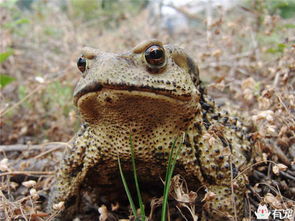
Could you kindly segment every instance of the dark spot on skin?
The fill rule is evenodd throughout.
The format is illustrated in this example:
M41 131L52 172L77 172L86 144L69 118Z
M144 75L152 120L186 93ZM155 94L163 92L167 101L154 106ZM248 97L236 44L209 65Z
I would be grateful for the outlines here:
M203 176L206 181L211 185L212 185L216 184L215 179L213 176L206 174L204 172L202 168L204 167L200 166L202 173Z
M236 165L232 163L232 170L233 178L235 178L238 174L238 170L236 166L234 166Z
M200 125L201 124L195 123L194 122L194 127L198 130L199 134L202 130L202 129Z
M229 147L231 151L233 150L231 142L231 141L230 139Z
M158 150L162 150L163 149L162 146L158 146Z
M193 151L191 148L187 151L188 156L189 155L191 155Z
M252 135L251 134L247 134L246 137L247 140L250 141L252 140Z
M132 130L133 134L134 133L137 131L134 127Z
M164 154L162 152L158 152L156 153L155 154L155 158L158 160L164 160Z
M210 105L207 103L203 101L200 101L200 103L203 109L207 111L211 110L212 109L211 105Z
M224 137L220 136L219 137L219 138L221 141L224 147L228 146L228 143Z
M106 97L105 100L106 102L111 103L112 103L112 99L110 97Z
M190 142L188 134L185 134L185 136L183 144L187 146L187 147L191 147L192 146Z
M197 145L199 137L200 136L195 136L194 135L193 140L195 144L195 148L199 147Z
M245 156L246 160L249 162L250 161L252 156L250 148L249 150L247 150L243 149L242 152L243 156Z
M234 125L232 125L231 128L232 129L236 131L237 131L238 128Z
M70 172L70 176L75 177L78 173L82 171L83 167L83 164L80 165L74 169L74 170Z
M204 120L204 125L207 130L210 128L211 124L208 120L207 118L202 119Z
M230 167L230 166L227 162L224 166L224 167L227 171Z
M195 156L197 160L197 161L199 161L200 155L201 155L201 151L198 149L197 148L195 152ZM200 164L200 162L198 162L198 163L199 166Z
M214 114L210 117L213 118L211 119L218 120L220 116L220 113L216 114Z
M216 154L219 154L220 152L220 150L218 149L216 149L214 150Z
M217 174L217 179L224 179L224 175L220 173Z
M218 169L217 168L217 166L215 165L211 165L211 168L214 170Z
M223 125L226 125L228 122L229 118L228 117L224 117L220 120Z
M217 158L221 161L224 160L224 156L222 155Z
M184 121L182 122L187 122L191 119L186 118L182 120Z

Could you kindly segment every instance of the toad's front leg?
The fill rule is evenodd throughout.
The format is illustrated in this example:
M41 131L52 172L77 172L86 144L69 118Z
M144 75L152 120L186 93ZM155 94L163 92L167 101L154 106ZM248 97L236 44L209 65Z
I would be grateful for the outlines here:
M55 183L53 185L50 191L50 196L49 198L47 210L51 212L54 210L54 205L63 202L64 206L59 216L59 217L63 217L62 220L66 220L71 218L77 211L77 207L79 203L80 187L84 180L88 172L92 165L99 161L99 153L95 154L98 157L94 157L90 160L87 156L90 149L93 153L94 150L99 151L97 148L93 147L89 141L88 136L89 136L87 130L86 130L76 136L74 143L72 148L68 149L65 153L64 158L58 171L57 171Z
M226 220L230 221L237 220L241 220L244 216L243 212L245 204L244 197L245 188L238 188L240 189L233 188L233 193L231 186L223 185L212 185L207 187L208 192L212 192L216 194L211 200L210 196L203 207L203 211L202 220L208 220L213 221ZM234 218L236 215L237 219Z
M238 137L233 135L232 131L227 128L223 130L215 130L212 126L204 135L200 137L196 146L196 155L198 164L203 178L202 183L207 189L209 193L215 193L207 195L212 197L206 197L203 207L203 211L202 220L234 220L235 215L239 221L243 219L245 204L244 202L246 189L246 185L248 182L246 175L242 172L249 163L247 156L250 155L250 151L249 144L244 142ZM226 137L230 137L230 139L226 139Z
M246 185L248 182L246 175L241 173L241 167L237 165L242 162L245 158L238 157L236 152L232 153L228 151L224 151L226 153L231 153L229 154L222 154L221 148L216 156L212 158L207 157L205 158L207 163L208 163L203 169L206 178L205 185L207 187L208 193L214 193L214 197L208 197L205 202L203 209L203 220L241 220L244 216L245 201ZM219 145L215 145L216 150ZM238 158L241 161L237 161ZM233 218L237 216L237 219ZM201 161L204 163L204 160Z

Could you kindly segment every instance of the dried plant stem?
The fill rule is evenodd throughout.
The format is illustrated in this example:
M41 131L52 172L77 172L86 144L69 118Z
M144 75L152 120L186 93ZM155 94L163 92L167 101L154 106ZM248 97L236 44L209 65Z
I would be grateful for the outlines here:
M5 172L0 174L0 177L4 176L13 175L24 175L22 174L27 175L53 175L56 173L52 171L13 171L11 172Z

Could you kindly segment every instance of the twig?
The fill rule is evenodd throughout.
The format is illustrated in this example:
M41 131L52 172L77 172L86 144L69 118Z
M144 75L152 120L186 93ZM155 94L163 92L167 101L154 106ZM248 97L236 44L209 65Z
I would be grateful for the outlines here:
M57 150L66 146L70 147L72 146L68 143L60 143L59 145L42 153L41 153L33 158L37 159L40 158L48 154Z
M4 176L13 175L29 175L27 176L32 175L53 175L56 173L52 171L13 171L11 172L5 172L0 174L0 177Z
M180 213L183 218L187 221L188 221L184 214L183 214L181 210L177 205L176 207Z
M294 181L295 181L295 177L290 175L290 174L287 173L283 171L280 171L280 174L285 177Z
M1 145L0 148L0 152L9 152L20 151L24 151L29 150L27 151L34 150L38 150L40 151L45 149L46 150L51 150L56 148L58 144L58 148L56 149L63 148L70 145L69 143L57 142L49 142L51 143L47 143L38 145L25 145L21 144L11 145Z
M253 168L253 167L263 163L274 163L272 164L277 165L277 163L273 161L269 160L262 160L264 161L260 161L255 163L248 166L242 171L234 178L233 177L233 181L235 181L243 174L247 172L245 171L247 171Z
M282 105L285 109L288 114L291 115L290 112L290 111L286 105L283 101L281 97L282 96L276 95Z
M269 148L270 152L271 150L273 154L277 155L280 160L285 164L289 166L291 163L290 161L283 151L276 145L271 145Z
M19 101L6 109L7 110L3 110L0 114L0 116L4 116L6 114L20 105L29 98L35 93L42 89L45 85L48 85L44 83L44 84L38 86L27 95Z

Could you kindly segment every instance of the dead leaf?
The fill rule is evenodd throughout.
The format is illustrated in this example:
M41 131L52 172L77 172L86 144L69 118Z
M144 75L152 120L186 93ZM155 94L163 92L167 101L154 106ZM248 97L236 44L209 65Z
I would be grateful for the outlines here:
M285 171L289 168L285 165L283 164L277 164L273 166L272 170L275 175L279 175L279 172L284 171Z
M209 192L211 191L207 192L201 202L209 201L214 199L216 196L217 195L213 192Z

